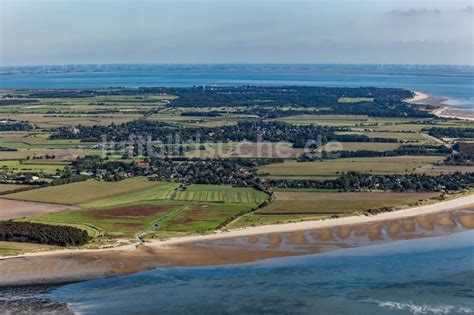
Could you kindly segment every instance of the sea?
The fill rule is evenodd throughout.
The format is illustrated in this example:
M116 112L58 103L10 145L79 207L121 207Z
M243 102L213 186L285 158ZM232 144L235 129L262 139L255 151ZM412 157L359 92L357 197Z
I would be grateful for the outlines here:
M318 254L265 260L252 263L236 265L187 268L162 268L130 275L57 286L35 292L33 288L21 290L0 290L0 311L2 308L2 301L9 300L8 306L12 312L26 308L33 313L61 310L60 314L72 313L87 314L319 314L323 315L338 314L474 314L474 229L450 235L398 241L391 243L339 250Z
M272 259L237 265L190 268L161 268L131 275L64 285L0 289L0 313L99 314L375 314L474 314L474 229L449 235L401 241L303 256ZM59 69L42 67L20 68L0 68L0 89L133 87L144 86L213 86L263 85L342 86L352 87L367 86L403 88L422 92L443 98L446 104L474 111L474 68L467 66L293 65L123 65L91 66L81 71L72 66Z
M371 86L378 87L401 88L417 91L443 98L446 104L465 109L474 110L474 66L382 65L367 65L307 64L296 65L274 64L226 64L194 65L79 65L16 67L0 67L0 89L18 88L22 89L43 88L88 88L161 86L166 87L195 86L230 86L253 85L278 86L286 85L350 87Z

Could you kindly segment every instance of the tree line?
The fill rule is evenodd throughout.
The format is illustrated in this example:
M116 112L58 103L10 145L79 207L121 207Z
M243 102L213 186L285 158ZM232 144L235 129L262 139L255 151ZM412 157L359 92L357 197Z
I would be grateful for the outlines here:
M0 221L0 241L23 242L52 245L61 246L76 246L83 245L91 239L88 235L86 231L73 227L26 222L8 221Z
M456 191L474 187L474 172L466 173L457 172L450 174L443 174L435 176L431 176L423 174L383 175L379 175L365 174L357 172L349 172L335 179L321 181L315 180L293 179L295 180L279 179L272 179L269 184L273 187L286 188L301 188L324 189L336 189L342 191L377 190L400 192L420 192L443 191Z

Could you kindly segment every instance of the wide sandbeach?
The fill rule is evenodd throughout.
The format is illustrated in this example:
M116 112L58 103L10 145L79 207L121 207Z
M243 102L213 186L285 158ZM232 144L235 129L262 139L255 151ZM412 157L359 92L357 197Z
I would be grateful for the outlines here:
M425 104L437 106L438 108L433 111L433 114L441 118L447 118L465 120L470 121L474 121L474 111L468 109L451 106L448 106L444 103L446 100L442 98L432 96L418 91L414 91L415 95L414 97L404 101L415 104Z
M131 245L101 250L68 250L30 254L1 258L0 265L2 271L0 286L15 285L28 285L46 283L62 283L129 274L158 267L179 266L201 266L242 263L271 258L295 255L303 255L351 247L363 246L406 239L443 235L474 228L474 195L470 194L459 198L428 205L371 216L362 216L254 227L237 230L217 232L213 234L174 238L162 241L151 241L142 246Z

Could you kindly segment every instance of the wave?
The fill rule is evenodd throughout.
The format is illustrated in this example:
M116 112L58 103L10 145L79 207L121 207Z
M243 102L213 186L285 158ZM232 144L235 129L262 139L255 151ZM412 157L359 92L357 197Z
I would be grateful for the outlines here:
M375 301L379 307L392 310L399 310L408 311L415 315L422 314L459 314L474 314L474 309L465 306L443 305L438 305L416 304L411 301L407 302L385 301Z

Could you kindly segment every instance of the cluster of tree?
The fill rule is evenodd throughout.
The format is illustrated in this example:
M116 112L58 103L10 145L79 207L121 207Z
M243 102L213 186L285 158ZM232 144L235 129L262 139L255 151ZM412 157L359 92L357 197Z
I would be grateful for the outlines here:
M8 121L4 121L0 122L0 132L5 131L28 131L34 128L29 124L25 122L6 120Z
M79 180L84 177L89 177L93 176L94 178L109 181L118 181L127 178L140 175L144 175L141 168L135 162L113 161L105 160L98 156L86 156L82 158L78 158L70 164L73 169L65 168L62 177L63 179L74 177Z
M445 128L439 127L436 127L432 128L424 129L424 131L428 131L428 134L435 137L440 138L474 138L474 128L459 128L451 127Z
M145 141L147 136L154 141L158 140L167 144L181 142L214 142L245 141L264 141L275 142L284 141L293 143L294 147L300 147L315 146L314 142L324 144L330 141L351 142L398 142L394 138L370 138L366 135L356 134L336 134L336 131L345 131L349 129L323 126L307 125L295 125L279 122L258 120L241 122L235 125L216 127L184 127L151 120L136 120L119 125L112 124L108 126L79 126L75 128L62 127L57 129L55 133L51 135L51 139L80 139L84 141L102 141L104 134L109 141L113 140L118 142L129 141L136 135L141 136Z
M437 146L433 145L402 145L398 149L385 151L361 150L353 151L343 151L345 150L330 152L325 151L319 152L306 152L298 157L298 161L302 162L319 160L324 159L346 158L361 157L378 157L401 156L407 155L418 156L431 156L435 155L444 156L452 153L453 149L441 145Z
M9 151L17 151L17 149L13 148L11 148L0 146L0 151L6 152Z
M276 179L270 180L269 184L273 187L286 188L302 188L325 189L337 189L341 191L374 190L379 190L401 192L418 192L441 191L455 191L474 187L474 172L468 173L462 173L458 172L451 174L444 174L436 176L430 176L423 174L385 175L378 175L364 174L356 172L350 172L335 179L322 181L312 180L296 180Z
M219 185L246 186L250 186L263 189L261 180L256 175L256 167L269 163L282 162L278 159L208 159L204 160L196 159L191 159L183 161L177 161L169 159L149 159L149 168L145 171L150 177L158 180L175 181L185 184L210 184Z
M433 117L429 112L421 111L418 107L402 101L413 96L413 92L401 89L366 87L355 88L337 87L282 86L278 87L252 86L217 87L184 87L174 88L152 87L104 89L88 90L51 90L35 91L27 96L34 98L79 98L101 96L111 96L118 95L123 96L172 95L179 96L169 102L171 106L182 107L201 107L205 104L210 107L291 107L324 108L333 114L361 114L379 117ZM343 104L338 101L342 97L370 99L371 101L358 102L356 106L349 103ZM262 113L262 117L266 117L266 113Z
M394 104L382 104L378 101L356 103L357 105L349 103L339 103L328 106L319 110L311 109L285 109L262 107L254 107L239 111L243 114L256 115L262 118L272 119L297 115L366 115L372 117L401 117L424 118L433 117L428 112L422 111L418 108L406 103L401 102Z
M48 180L53 178L51 174L40 172L20 172L10 171L7 166L3 166L0 170L0 184L13 184L35 186L48 186Z
M32 98L81 98L94 97L98 95L96 91L88 89L71 89L73 90L65 89L60 89L54 90L36 90L31 93L29 93L27 97Z
M4 97L5 98L0 98L0 106L18 105L25 104L36 103L39 101L35 100L30 100L14 98Z
M175 181L184 184L221 184L237 186L246 186L261 187L261 181L256 175L256 167L267 164L283 162L279 159L207 159L203 160L199 159L177 158L151 158L141 162L108 161L96 156L86 156L82 158L78 158L73 162L68 172L66 168L61 178L65 181L71 178L75 178L85 172L89 172L91 176L81 175L85 178L95 177L103 180L112 181L118 180L132 176L147 176L153 180Z
M21 242L44 244L60 246L75 246L82 245L88 242L90 239L86 231L74 227L54 225L50 225L27 222L5 221L0 221L0 241Z
M457 152L455 152L446 158L445 164L450 165L459 165L474 166L474 143L460 142L453 145L453 149Z
M56 157L56 156L52 154L53 155L46 154L44 155L33 155L32 157L28 156L27 157L28 160L36 160L49 159L53 159L53 161Z

